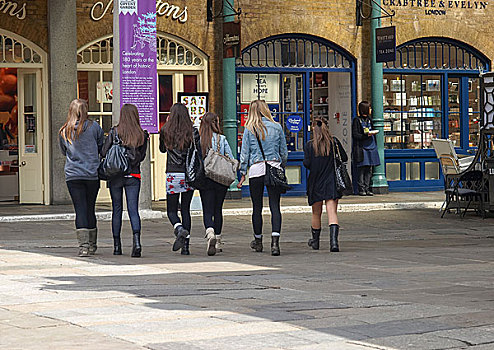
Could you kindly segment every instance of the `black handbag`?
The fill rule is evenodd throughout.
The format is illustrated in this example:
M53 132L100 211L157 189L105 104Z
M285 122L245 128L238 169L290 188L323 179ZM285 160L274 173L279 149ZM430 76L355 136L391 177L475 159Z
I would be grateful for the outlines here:
M121 141L116 131L114 131L114 138L113 143L107 153L105 157L100 163L98 170L98 174L100 179L104 180L108 180L114 177L124 175L128 175L130 171L130 163L127 157L127 150L125 146L123 146Z
M205 176L204 165L201 152L200 146L198 146L198 140L193 136L193 140L190 145L186 155L185 174L185 180L188 185L194 188L200 188L205 180Z
M265 163L266 175L265 173L264 181L265 185L277 188L281 193L285 193L293 188L288 184L288 183L284 169L271 166L266 160L265 154L261 142L256 132L256 137Z
M342 161L338 145L335 145L337 141L333 139L333 155L334 159L336 187L337 191L340 195L345 196L353 194L353 188L350 176L349 175L344 162Z

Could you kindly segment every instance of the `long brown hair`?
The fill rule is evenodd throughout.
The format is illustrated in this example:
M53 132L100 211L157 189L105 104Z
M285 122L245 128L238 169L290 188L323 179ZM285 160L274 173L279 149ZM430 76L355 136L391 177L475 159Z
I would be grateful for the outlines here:
M140 124L138 111L136 106L132 104L124 104L121 109L120 114L120 119L117 127L116 125L119 138L121 139L124 146L133 147L135 148L141 146L144 142L145 134Z
M86 101L81 99L74 99L70 104L67 119L63 126L60 128L59 133L63 139L71 144L74 140L78 139L80 135L84 130L84 125L88 118L88 106ZM75 127L78 122L78 128ZM91 123L93 121L89 120Z
M313 138L312 142L315 155L318 156L328 156L330 155L334 140L331 134L326 120L321 118L315 118L313 122L312 128L313 134Z
M268 106L264 100L256 100L251 102L248 114L248 118L246 122L245 127L255 135L259 135L261 140L265 140L267 130L262 120L262 116L266 118L272 122L274 121Z
M212 139L213 133L220 134L221 132L219 120L218 115L212 112L207 112L203 117L201 121L200 129L199 130L201 142L201 148L203 156L205 157L208 149L212 147ZM216 141L219 142L219 139Z
M182 151L189 147L189 146L193 140L193 125L187 108L184 104L176 103L170 108L170 113L165 124L161 130L162 135L166 148L170 150L173 149L177 149Z

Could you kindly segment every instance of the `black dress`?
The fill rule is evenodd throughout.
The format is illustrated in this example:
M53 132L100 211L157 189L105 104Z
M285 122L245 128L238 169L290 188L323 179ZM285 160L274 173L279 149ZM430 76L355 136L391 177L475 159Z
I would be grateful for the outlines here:
M328 156L315 156L312 141L309 141L304 147L304 158L303 165L310 171L307 183L307 193L309 206L314 204L314 203L326 200L332 200L341 198L341 195L337 192L335 178L334 156L332 151ZM349 160L346 153L338 139L334 136L335 144L339 150L342 161L345 162Z

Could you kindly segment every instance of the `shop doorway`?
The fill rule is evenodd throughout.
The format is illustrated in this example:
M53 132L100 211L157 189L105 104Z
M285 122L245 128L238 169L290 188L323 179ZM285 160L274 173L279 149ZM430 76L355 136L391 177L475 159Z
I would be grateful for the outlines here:
M41 69L34 69L0 68L0 193L0 201L17 201L24 204L43 204L44 191L43 180L43 148L41 128L42 124L41 93Z

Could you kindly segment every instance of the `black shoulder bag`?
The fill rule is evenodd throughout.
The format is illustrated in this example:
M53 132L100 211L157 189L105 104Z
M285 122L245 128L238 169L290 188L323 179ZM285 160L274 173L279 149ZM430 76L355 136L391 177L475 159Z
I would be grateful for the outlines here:
M333 148L333 154L335 171L336 187L337 191L340 195L345 196L349 195L353 193L353 188L351 180L345 165L342 160L336 138L335 137L332 144Z
M265 166L266 172L264 180L266 186L271 186L276 188L282 193L286 193L286 191L291 190L291 186L288 183L284 169L271 166L267 161L265 155L262 144L256 132L256 137L264 160L265 162Z
M127 150L125 146L123 146L121 141L115 128L113 131L114 135L114 139L112 145L108 151L105 157L100 163L98 170L98 174L100 179L104 180L108 180L114 177L119 176L128 175L130 171L130 166L129 161L127 157Z
M188 185L194 188L199 189L205 180L205 176L204 165L201 152L200 146L198 145L198 141L194 133L193 139L188 150L187 150L185 166L185 180Z

